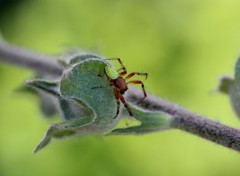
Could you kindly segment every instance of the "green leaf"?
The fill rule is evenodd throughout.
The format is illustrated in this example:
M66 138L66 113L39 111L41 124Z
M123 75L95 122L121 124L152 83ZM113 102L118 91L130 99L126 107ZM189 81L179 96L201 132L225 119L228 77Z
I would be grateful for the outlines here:
M90 109L80 102L76 102L76 101L70 99L60 98L59 100L61 113L62 117L66 120L76 119L80 118L84 118L90 116L92 112Z
M142 134L149 133L153 132L166 130L171 128L171 123L173 122L173 118L168 114L162 112L156 111L155 112L149 111L145 111L136 107L132 105L129 105L130 109L133 114L134 118L141 122L141 124L137 126L128 127L126 128L116 129L110 132L108 135L113 135L132 134L138 135Z
M89 58L94 59L101 59L99 60L103 59L95 54L89 53L85 53L87 54L80 55L76 57L75 56L72 60L71 58L69 65L73 65L84 61L87 60L89 60Z
M238 83L240 83L240 58L239 58L236 63L235 66L235 81Z
M218 87L218 90L223 93L228 95L230 99L231 105L234 111L239 118L240 118L240 59L238 59L235 66L235 72L234 81L232 78L225 76L221 78L220 83Z
M74 130L70 129L62 129L57 125L53 125L48 128L50 129L48 129L46 134L42 141L38 144L34 151L35 154L37 152L49 144L52 138L53 137L58 138L62 138L68 136L70 136L76 133Z
M95 54L91 53L83 53L83 54L76 56L72 58L68 61L69 60L58 60L59 64L63 66L65 68L69 68L75 64L78 64L86 60L89 60L89 58L94 59L104 59L99 56Z
M47 81L40 79L32 79L34 80L29 80L25 81L25 84L32 87L46 92L56 96L59 96L59 89L58 91L59 86L58 82L53 82Z
M76 65L70 70L67 72L65 72L60 83L60 92L63 97L73 99L77 99L87 106L92 108L98 116L98 119L103 119L107 123L111 123L115 114L117 110L117 106L114 94L113 89L109 84L110 84L105 74L104 69L107 63L103 60L94 59L92 60L88 60ZM106 86L105 88L93 89L93 88L99 86ZM104 77L99 77L98 75L102 75Z
M219 81L219 86L218 84L217 91L218 91L225 94L229 94L229 92L232 86L234 86L234 80L228 76L223 76Z
M58 112L58 109L56 105L58 100L56 97L52 96L51 97L48 93L38 90L40 89L32 89L32 87L28 87L24 85L15 90L15 92L20 93L27 93L38 97L39 101L39 105L42 113L43 113L44 117L50 118L55 116Z
M38 89L39 89L58 97L60 110L65 120L64 122L50 126L44 138L37 147L36 151L46 146L51 140L51 138L59 138L75 134L104 134L110 131L116 124L119 120L119 118L114 119L117 109L117 105L113 90L113 88L109 85L109 81L105 74L104 69L108 62L102 59L90 58L80 61L80 63L76 63L70 68L66 70L60 80L53 82L42 80L31 80L26 82L26 84ZM105 88L95 89L91 89L101 85L107 86ZM100 78L99 75L103 75Z

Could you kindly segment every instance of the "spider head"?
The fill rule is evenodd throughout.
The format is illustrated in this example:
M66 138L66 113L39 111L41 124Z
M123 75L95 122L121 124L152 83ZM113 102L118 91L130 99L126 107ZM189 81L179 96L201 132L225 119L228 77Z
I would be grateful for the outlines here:
M124 88L126 89L120 90L120 93L123 95L128 89L128 87Z

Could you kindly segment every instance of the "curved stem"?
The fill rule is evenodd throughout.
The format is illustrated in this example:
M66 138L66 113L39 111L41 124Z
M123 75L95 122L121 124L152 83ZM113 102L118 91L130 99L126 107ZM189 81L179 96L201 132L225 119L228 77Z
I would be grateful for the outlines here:
M175 104L169 102L165 100L149 95L142 103L137 105L144 109L154 111L162 111L169 114L173 116L174 120L172 124L172 127L194 134L219 144L237 151L240 151L240 131L209 119L200 115L191 112ZM63 69L58 65L57 61L52 58L47 56L43 56L27 50L18 48L5 43L0 43L0 60L13 64L29 68L40 73L58 76L62 74ZM136 89L131 89L128 91L127 100L135 105L142 97L142 92Z

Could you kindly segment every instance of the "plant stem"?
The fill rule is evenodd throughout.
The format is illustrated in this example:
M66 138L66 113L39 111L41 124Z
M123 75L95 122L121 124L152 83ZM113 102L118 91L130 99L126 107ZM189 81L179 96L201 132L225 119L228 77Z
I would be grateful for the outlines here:
M169 114L173 116L173 120L172 127L175 128L186 131L206 139L224 146L235 150L240 151L240 131L236 129L230 127L214 121L207 118L191 112L177 105L151 95L149 95L148 98L143 101L139 106L145 110L158 111L162 111ZM130 89L127 100L135 104L141 99L141 91L134 89Z
M175 104L171 103L167 101L151 95L149 95L139 106L146 110L155 111L162 111L169 114L173 116L174 120L172 124L172 127L197 135L201 137L219 144L237 151L240 151L240 131L209 119L207 118L191 112ZM5 43L0 43L0 60L13 64L29 68L39 73L52 75L55 76L59 76L62 74L63 70L59 65L55 58L40 55L28 50L18 48ZM130 103L136 104L142 97L142 92L136 89L131 88L128 92L127 99Z
M4 42L0 41L0 60L16 65L29 68L39 73L52 75L54 76L58 76L62 74L62 69L57 62L56 58L53 58L48 56L44 56L30 51L12 46Z

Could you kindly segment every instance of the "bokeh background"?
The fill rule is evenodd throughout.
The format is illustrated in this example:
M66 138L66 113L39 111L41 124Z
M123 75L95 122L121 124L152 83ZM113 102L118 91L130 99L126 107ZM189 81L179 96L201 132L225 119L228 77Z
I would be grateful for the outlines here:
M102 55L109 57L121 57L129 71L145 71L149 73L149 79L144 82L148 91L185 107L194 112L208 116L212 119L239 129L240 123L232 111L227 97L219 94L209 94L217 85L218 78L223 74L233 75L233 69L236 59L240 53L240 2L236 0L146 0L50 0L0 0L0 30L5 39L13 44L46 54L53 54L62 53L66 48L77 47L89 50L95 50ZM13 92L26 79L35 76L33 72L18 67L0 63L0 176L13 176L17 175L32 176L44 175L71 176L77 175L88 176L130 176L134 175L143 176L147 175L152 176L168 175L173 176L224 176L228 175L235 176L240 176L240 157L238 153L182 131L174 130L150 134L144 136L76 137L60 141L54 140L47 148L36 154L32 154L33 149L45 132L48 126L53 120L44 119L39 111L36 97Z

